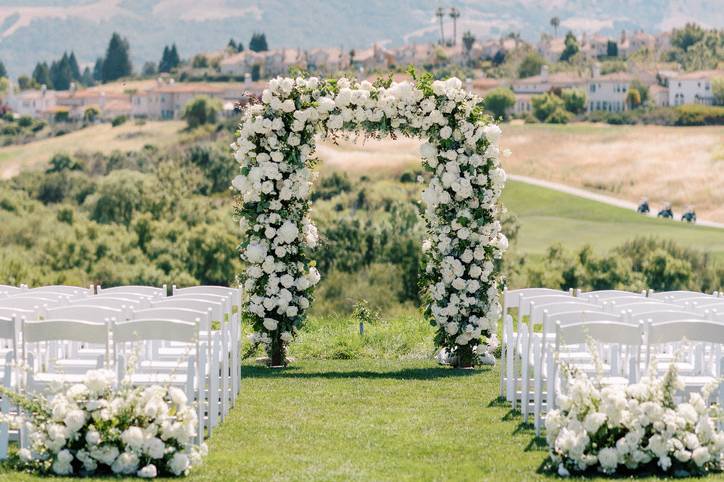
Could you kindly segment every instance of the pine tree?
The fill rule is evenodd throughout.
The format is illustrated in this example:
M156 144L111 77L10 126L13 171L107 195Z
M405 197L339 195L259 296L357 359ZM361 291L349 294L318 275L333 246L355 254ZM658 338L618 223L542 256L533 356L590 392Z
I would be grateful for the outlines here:
M93 86L95 83L95 79L94 81L93 75L89 67L85 67L85 68L79 80L82 85L87 86Z
M244 51L244 47L242 41L238 42L236 50L238 52L242 52Z
M237 45L233 38L231 38L228 43L226 47L233 51L237 51Z
M8 77L5 65L4 64L1 60L0 62L0 77L4 77L6 78Z
M32 74L32 79L39 85L45 85L48 89L53 87L51 79L50 74L49 68L46 62L38 62L36 65Z
M118 33L114 32L110 40L103 63L102 74L102 78L103 82L109 82L131 75L132 71L132 65L130 59L129 52L130 48L127 40L121 37Z
M177 67L180 63L180 58L177 49L176 44L174 43L169 53L169 60L170 70L171 70Z
M50 76L53 87L56 90L68 90L73 80L73 76L68 54L64 53L60 60L52 62L50 69Z
M169 62L169 56L170 52L168 46L164 46L164 48L161 59L158 66L158 72L168 72L170 71Z
M103 58L99 57L96 61L93 69L92 76L95 81L102 81L103 69Z
M73 80L80 81L81 75L80 69L75 55L73 51L72 51L68 59L72 75Z
M268 51L268 46L267 41L264 33L254 33L250 41L249 46L250 50L255 52Z

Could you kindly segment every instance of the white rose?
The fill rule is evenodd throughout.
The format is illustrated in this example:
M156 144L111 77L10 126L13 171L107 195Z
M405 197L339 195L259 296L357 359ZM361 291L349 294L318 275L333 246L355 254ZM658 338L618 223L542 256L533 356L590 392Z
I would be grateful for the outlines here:
M155 465L151 464L145 466L138 471L136 475L141 478L153 478L157 477L157 469Z
M459 328L459 324L456 322L449 322L445 327L446 332L450 335L454 335L458 332Z
M81 410L76 409L68 412L64 418L64 422L66 426L72 432L76 432L81 429L84 425L86 420L85 413Z
M174 475L179 476L183 474L188 470L189 466L189 459L187 455L182 453L177 452L168 463L168 468Z
M442 139L449 139L452 134L452 129L448 126L446 126L441 129L440 130L439 134Z
M433 158L437 156L437 148L433 144L429 143L424 143L420 148L420 154L423 159L429 159Z
M165 451L165 444L159 438L155 437L149 437L144 443L143 451L150 457L154 459L158 459L163 458Z
M263 326L269 331L273 331L277 329L278 323L278 321L270 318L265 318L263 322Z
M169 396L173 402L177 405L185 405L188 400L186 395L184 391L176 387L169 387L168 392Z
M265 246L259 243L250 243L246 249L246 256L247 260L251 263L257 264L262 263L265 259L267 254L267 250Z

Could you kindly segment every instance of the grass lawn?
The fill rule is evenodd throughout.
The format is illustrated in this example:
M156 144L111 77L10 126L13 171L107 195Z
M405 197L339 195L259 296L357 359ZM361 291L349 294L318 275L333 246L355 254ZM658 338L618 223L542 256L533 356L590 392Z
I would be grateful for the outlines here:
M0 148L0 177L7 178L17 175L20 171L44 168L55 153L64 152L71 154L79 150L98 151L107 154L115 150L127 151L140 150L145 144L153 144L159 147L171 145L179 140L179 132L186 124L180 121L150 121L140 125L131 120L117 127L112 127L110 123L104 123L81 129L62 136L49 138L23 145L9 146Z
M209 441L210 454L204 466L190 476L189 481L282 480L465 480L512 481L554 479L538 471L546 456L545 449L536 444L531 430L521 425L519 416L497 400L498 370L489 368L466 371L438 367L432 360L410 360L402 361L359 359L355 360L300 360L286 370L272 370L247 364L243 368L242 392L235 408ZM4 471L0 479L18 481L41 480L28 475Z
M538 255L544 254L551 244L559 242L571 250L590 244L597 252L604 252L638 236L651 236L673 240L680 245L711 253L716 258L724 261L724 230L686 224L678 221L658 219L642 216L632 211L544 188L519 182L509 181L503 193L503 201L508 210L518 217L521 227L515 248L520 253Z

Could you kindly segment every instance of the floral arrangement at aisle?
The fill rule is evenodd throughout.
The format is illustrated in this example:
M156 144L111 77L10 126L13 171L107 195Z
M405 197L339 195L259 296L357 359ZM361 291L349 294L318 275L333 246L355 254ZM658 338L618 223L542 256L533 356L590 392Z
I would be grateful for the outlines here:
M2 387L2 394L12 400L27 414L6 420L12 426L25 429L29 447L20 449L11 456L11 463L15 468L40 474L79 475L113 474L149 478L160 476L182 476L201 463L207 452L206 444L196 445L197 415L183 391L173 387L166 388L158 386L135 388L124 386L117 390L113 390L114 374L106 369L87 372L84 383L76 384L50 397L21 395Z
M500 314L498 261L508 244L498 220L498 202L506 177L499 163L498 141L501 131L483 110L481 99L463 89L461 80L433 81L429 74L418 78L413 74L413 82L394 82L385 78L372 83L347 79L279 78L271 80L258 102L251 102L245 111L233 148L242 172L231 183L238 192L238 213L243 236L239 251L247 266L241 277L248 300L243 311L255 330L250 341L264 345L273 365L286 365L286 349L301 326L320 275L304 249L316 247L319 233L309 217L309 193L314 174L315 134L329 139L352 134L374 137L416 137L426 141L420 149L424 167L433 175L423 197L428 237L424 243L423 294L428 318L437 327L436 342L457 365L470 366L489 351L488 342Z
M637 384L599 388L583 373L573 374L566 394L558 397L559 410L552 410L545 419L551 468L563 476L595 470L606 474L640 472L670 474L677 476L698 475L721 471L724 460L724 433L716 428L720 418L718 405L708 406L706 402L715 386L708 386L700 393L691 393L688 403L675 403L674 393L684 388L673 363L664 377L649 376Z

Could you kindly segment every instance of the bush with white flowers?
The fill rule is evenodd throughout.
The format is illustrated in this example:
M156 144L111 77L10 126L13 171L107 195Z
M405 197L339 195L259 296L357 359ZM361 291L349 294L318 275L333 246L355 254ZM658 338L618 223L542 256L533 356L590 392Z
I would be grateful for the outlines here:
M613 474L647 471L679 475L695 475L721 471L724 460L724 433L718 430L719 410L718 405L706 406L714 386L708 386L700 393L692 393L687 403L675 403L674 393L683 388L673 363L664 377L649 376L640 383L627 386L611 386L600 388L583 373L574 374L569 383L567 393L558 397L559 410L550 411L545 420L551 467L562 476L591 471Z
M425 141L420 151L424 166L433 176L423 195L428 236L424 243L425 263L422 278L427 315L438 329L435 343L460 365L469 365L488 352L488 343L499 315L497 262L508 245L498 220L498 200L506 178L500 166L498 141L501 131L484 112L480 99L463 89L461 80L434 81L428 75L410 82L379 81L372 83L346 79L282 78L272 79L259 100L246 107L233 149L242 171L231 183L238 192L238 212L244 237L239 249L247 267L241 277L248 297L244 311L254 327L252 342L264 344L274 366L285 363L286 347L301 326L320 276L304 249L315 247L318 241L317 229L309 218L309 194L314 175L315 134L324 137L353 134L380 137L414 136Z
M181 389L152 386L144 389L124 386L117 390L113 390L114 376L111 371L97 370L87 372L85 381L49 397L20 395L7 389L2 389L3 393L16 403L26 414L8 421L12 425L27 430L29 445L15 452L11 461L16 468L44 474L73 475L113 474L151 478L158 476L182 476L201 463L207 451L205 444L194 445L198 425L196 412Z

